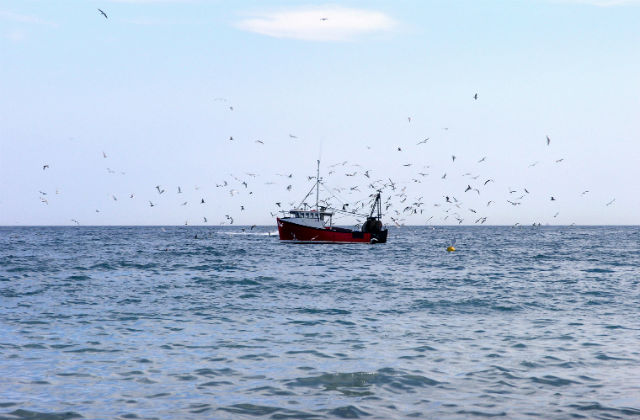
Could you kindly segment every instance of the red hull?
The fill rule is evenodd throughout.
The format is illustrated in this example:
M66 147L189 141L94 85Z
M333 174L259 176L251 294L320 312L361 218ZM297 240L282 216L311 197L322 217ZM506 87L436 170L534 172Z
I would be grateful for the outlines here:
M367 233L348 230L349 229L327 228L322 229L304 226L289 222L283 219L277 218L278 229L280 240L290 240L296 242L333 243L370 243L372 238L371 233Z

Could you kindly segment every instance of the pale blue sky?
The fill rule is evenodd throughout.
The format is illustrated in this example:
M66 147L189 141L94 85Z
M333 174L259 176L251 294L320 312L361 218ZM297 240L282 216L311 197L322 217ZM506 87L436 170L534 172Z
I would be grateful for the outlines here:
M274 224L275 202L298 202L310 187L305 176L314 174L318 155L330 187L359 186L360 191L340 195L351 201L367 198L367 184L374 179L394 179L398 194L404 186L407 200L394 195L387 215L408 224L456 224L456 216L469 224L484 216L489 224L639 224L640 216L640 1L519 0L505 1L345 1L341 2L164 0L70 1L0 1L0 224L92 224L202 224L217 225L231 215L237 224ZM402 213L405 205L420 201L422 214ZM347 160L348 164L328 177L329 165ZM459 209L445 202L444 196L456 197L461 203ZM464 192L468 184L481 192ZM167 191L158 195L156 184ZM362 175L369 168L371 180Z

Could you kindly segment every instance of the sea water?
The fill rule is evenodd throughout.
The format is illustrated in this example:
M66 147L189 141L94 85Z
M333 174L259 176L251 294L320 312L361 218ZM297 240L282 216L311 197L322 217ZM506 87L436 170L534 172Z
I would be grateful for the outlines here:
M387 244L299 245L280 242L273 227L224 227L0 227L0 419L143 418L172 419L331 419L336 418L451 419L498 418L521 419L640 419L640 227L391 227ZM449 253L445 249L455 238L457 251Z

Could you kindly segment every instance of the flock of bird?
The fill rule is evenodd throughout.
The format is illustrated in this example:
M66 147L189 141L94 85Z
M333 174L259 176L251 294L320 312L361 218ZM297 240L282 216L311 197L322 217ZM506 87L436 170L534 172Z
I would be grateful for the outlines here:
M426 203L423 195L412 194L413 186L431 175L430 166L424 165L410 176L410 180L395 180L383 175L375 178L373 169L365 169L360 164L343 161L329 165L321 176L320 183L323 198L319 205L335 210L335 224L361 223L378 192L382 194L383 200L382 207L386 218L398 226L404 225L408 218L422 217L425 224L441 223L450 224L485 224L488 220L487 209L501 200L513 207L525 205L530 192L528 188L508 188L505 197L485 199L479 207L479 199L494 179L477 173L467 172L458 177L464 179L459 188L453 189L434 202ZM240 198L244 201L236 206L238 212L242 213L252 202L254 184L260 180L263 184L282 188L271 209L265 209L273 218L280 212L295 208L312 208L315 203L315 195L312 203L308 201L296 202L293 198L295 182L303 178L311 189L318 181L315 174L280 173L261 175L249 171L239 175L230 174L228 178L215 183L216 189L224 192L216 195L216 202L223 196ZM183 195L183 186L166 187L158 184L152 187L157 195L157 200L147 200L149 208L156 207L163 197L168 194ZM442 180L447 180L448 173L458 175L456 160L458 156L451 154L450 170L437 175ZM194 205L201 206L203 210L202 220L195 223L210 223L205 211L207 200L203 195ZM216 223L233 225L238 214L226 214ZM233 112L234 108L226 98L216 97L213 101L223 103L228 112ZM425 137L418 140L413 147L427 147L431 137ZM49 204L47 192L40 190L40 202ZM486 165L488 157L483 156L476 160L476 165ZM394 147L397 153L403 153L403 149L410 145L400 144ZM410 161L401 165L408 169L417 166ZM42 171L51 170L51 163L43 163ZM265 141L258 139L253 142L259 147L264 146ZM545 139L546 147L551 147L551 138L547 135ZM292 141L298 141L298 136L290 133L288 137ZM558 201L557 196L549 195L548 202ZM136 193L129 193L128 200L136 200ZM480 98L476 92L470 97L476 102ZM614 197L604 205L609 206L616 202ZM189 200L180 201L181 206L190 205ZM98 8L101 15L108 19L107 13ZM585 196L590 191L585 189L578 195ZM231 134L226 141L237 142ZM102 158L108 160L109 156L102 150ZM536 161L528 165L531 169L540 162ZM71 223L80 224L77 218L71 218ZM116 174L110 167L105 167L108 173ZM118 201L116 194L110 194L113 201ZM553 160L559 164L565 160L561 158ZM412 119L409 115L407 122L411 125ZM469 206L470 201L475 203L474 207ZM287 195L289 201L282 200ZM539 220L532 225L540 225ZM101 213L98 207L94 212ZM345 186L346 179L351 181ZM188 219L183 224L190 224ZM553 218L560 213L556 211Z

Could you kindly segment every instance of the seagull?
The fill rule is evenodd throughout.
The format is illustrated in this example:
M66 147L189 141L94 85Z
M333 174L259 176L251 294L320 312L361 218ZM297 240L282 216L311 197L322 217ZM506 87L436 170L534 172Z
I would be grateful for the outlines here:
M558 163L562 162L564 159L565 158L562 158L557 160L554 162Z
M556 218L559 214L559 212L556 212L553 217Z
M584 195L590 191L588 190L586 190L582 192L581 195Z
M203 217L204 223L207 223L207 218L205 217Z
M486 156L482 157L478 162L479 163L484 162L486 160Z
M260 140L256 140L255 142L257 143L264 144L264 142Z
M401 147L397 147L397 151L402 151Z
M108 19L108 17L106 13L102 10L98 8L97 10L106 18L104 19Z
M326 21L329 19L327 17L323 17L319 19L322 21Z
M484 183L484 185L488 185L486 184L490 182L494 182L494 181L493 179L487 179Z
M201 202L202 205L203 203L204 205L205 201L202 197Z
M102 155L103 153L103 158L107 158L107 156L105 152L103 150Z
M475 99L473 100L476 100L478 99L478 95L476 92L473 98Z
M50 167L48 166L50 165L46 164L44 165L43 165L42 169L44 170Z
M289 185L285 188L289 191L291 191L292 187L292 185Z
M150 207L153 207L154 205L150 200L149 203Z
M365 171L364 176L368 178L370 178L370 176L368 172L370 171L367 171L369 170Z
M550 145L550 141L551 141L548 135L546 137L546 144L549 145Z
M408 119L409 124L411 121L411 117L409 116L408 118L407 116Z
M188 202L186 201L181 204L182 206L186 206Z
M425 143L430 139L428 137L423 140L417 143L417 145L419 145Z
M613 199L605 205L608 206L612 204L613 204L614 201L615 203L615 198Z
M176 193L180 193L178 194L182 193L181 187L179 185L178 187L178 192Z
M79 225L79 222L75 219L71 219L71 221L75 223L77 225Z
M556 201L555 197L551 196L550 200L552 201Z
M116 201L117 201L117 197L114 195L112 195L113 200Z
M454 155L452 155L452 161L455 162L456 156Z
M441 178L441 179L445 179L447 175L446 172L445 172Z
M537 165L539 162L537 161L529 165L529 167L533 167Z
M465 192L466 192L472 189L472 188L469 184L465 190Z
M293 139L297 139L298 137L292 134L289 134L289 137Z
M279 207L281 207L281 202L276 202L275 204Z
M231 141L233 141L234 140L232 136L230 136L229 139Z

